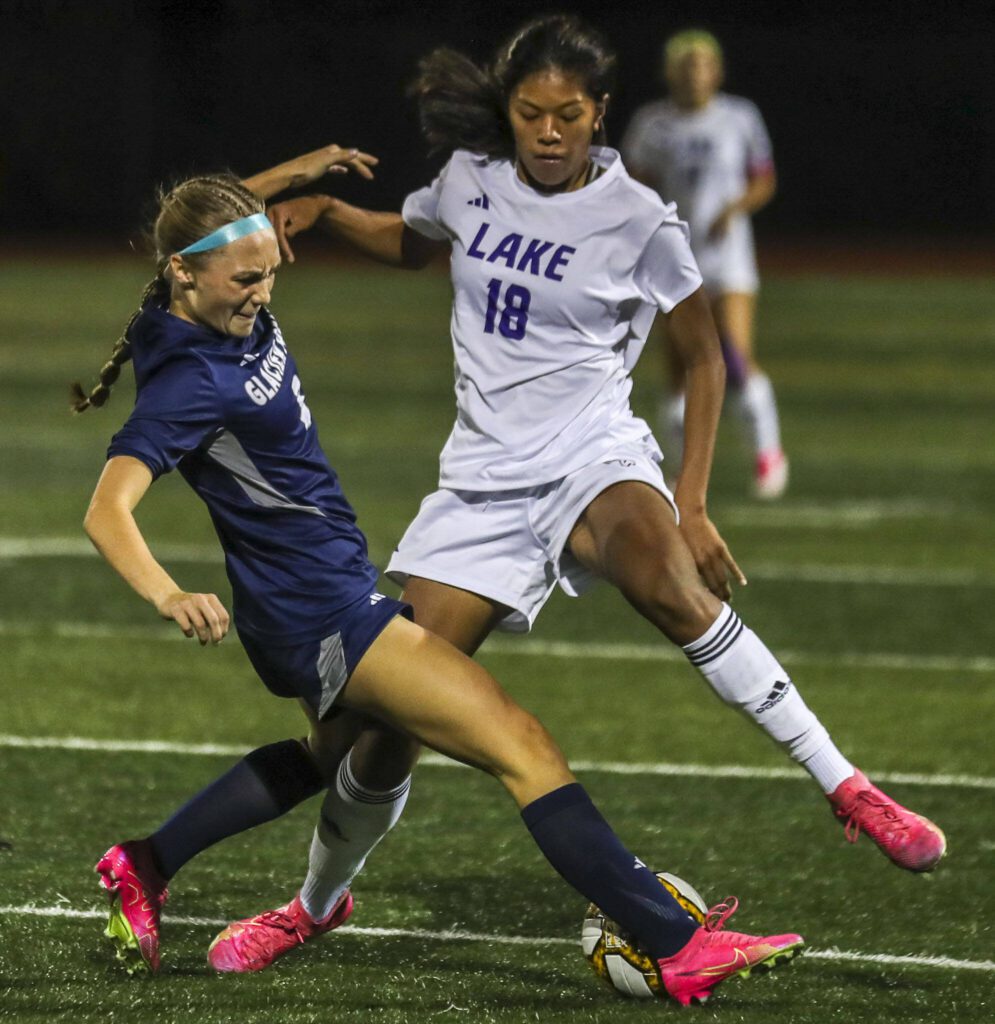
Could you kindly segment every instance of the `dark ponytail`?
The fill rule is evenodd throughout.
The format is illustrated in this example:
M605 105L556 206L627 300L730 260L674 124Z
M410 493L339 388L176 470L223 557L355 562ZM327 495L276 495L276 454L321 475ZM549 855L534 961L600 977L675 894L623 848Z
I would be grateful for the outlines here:
M505 114L501 90L492 74L459 52L444 47L434 51L418 63L418 75L409 91L417 97L421 129L432 153L443 153L448 156L454 149L465 149L497 158L510 156L514 150L512 134Z
M417 98L421 128L432 152L447 155L460 148L495 158L514 157L514 141L508 118L507 105L513 90L526 76L552 67L579 76L587 93L598 103L611 91L616 59L601 36L573 16L546 16L528 23L498 49L492 67L480 67L464 55L449 49L438 49L420 61L410 92Z

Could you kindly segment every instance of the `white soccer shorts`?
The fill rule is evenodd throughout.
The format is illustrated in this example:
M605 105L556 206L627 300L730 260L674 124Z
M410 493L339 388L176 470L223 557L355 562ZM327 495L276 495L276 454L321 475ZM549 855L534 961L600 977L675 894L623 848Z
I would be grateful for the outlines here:
M639 443L620 446L562 479L536 487L496 492L439 490L427 496L391 558L385 574L402 587L410 577L420 577L469 591L512 609L497 628L510 632L528 632L557 582L569 596L579 596L598 579L564 550L570 533L585 508L606 488L623 481L642 481L657 490L677 512L673 497L665 483L658 463L662 457L652 436Z
M731 229L724 237L695 244L694 253L703 281L703 285L707 294L713 297L730 293L755 294L760 286L755 253L751 232Z

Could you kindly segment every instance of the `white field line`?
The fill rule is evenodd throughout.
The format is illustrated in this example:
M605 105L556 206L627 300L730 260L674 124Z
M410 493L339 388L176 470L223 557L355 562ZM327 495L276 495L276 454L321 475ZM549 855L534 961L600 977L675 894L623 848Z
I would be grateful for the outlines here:
M161 740L105 740L74 736L60 737L32 737L0 734L0 748L77 750L81 751L240 757L247 751L244 746L224 744L194 744ZM809 777L803 770L793 767L770 768L762 766L611 762L578 759L570 762L573 769L580 772L598 772L607 774L801 781ZM871 771L870 775L879 782L938 787L952 787L988 790L995 789L995 778L981 776ZM418 763L431 767L460 768L466 767L442 755L426 751Z
M344 925L336 933L364 937L393 938L397 937L446 942L480 942L490 944L525 946L566 946L579 948L579 939L556 937L502 935L454 930L435 931L424 929L379 928ZM807 949L804 954L807 959L856 962L884 966L904 966L989 972L995 971L995 962L965 960L922 954L896 955L845 951L834 949ZM46 906L22 905L18 906L0 906L0 916L31 916L48 918L102 920L106 917L106 910L77 910L64 905ZM225 927L229 919L170 915L165 919L173 925L213 928Z
M995 576L968 569L888 566L758 563L751 566L747 561L743 566L748 577L758 581L836 584L860 584L894 586L978 587L983 588L995 587ZM0 536L0 559L12 560L46 558L98 558L98 553L86 538L64 537L36 538ZM187 544L164 543L155 545L156 556L167 562L219 564L222 560L220 549L214 544Z
M510 655L587 659L620 660L681 663L687 660L679 649L662 641L657 644L611 643L496 639L491 637L486 643L482 651ZM789 665L794 662L870 669L927 670L961 673L974 672L986 673L995 672L995 657L971 657L903 655L899 654L846 652L836 654L787 650L778 650L779 659Z
M491 637L484 645L482 652L510 656L541 657L586 660L632 661L684 663L686 658L678 649L662 641L658 644L606 643L562 641L512 640ZM948 672L960 675L995 673L995 657L976 656L968 657L846 652L828 653L781 650L777 653L789 667L795 663L875 670L924 671ZM175 627L164 623L160 626L132 626L66 621L43 622L0 620L0 636L53 636L66 639L136 640L158 642L191 642Z
M865 500L834 503L792 503L755 505L749 504L727 506L716 511L716 517L723 523L739 526L780 527L864 526L897 520L925 519L941 517L954 510L949 506L915 500L884 501L880 500Z

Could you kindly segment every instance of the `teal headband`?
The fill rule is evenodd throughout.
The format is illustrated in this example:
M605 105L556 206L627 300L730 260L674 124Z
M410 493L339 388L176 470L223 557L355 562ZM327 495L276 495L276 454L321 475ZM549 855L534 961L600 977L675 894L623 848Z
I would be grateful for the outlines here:
M260 212L225 225L201 239L179 251L179 255L193 254L207 251L222 247L242 237L267 229L272 229L272 225L265 215Z

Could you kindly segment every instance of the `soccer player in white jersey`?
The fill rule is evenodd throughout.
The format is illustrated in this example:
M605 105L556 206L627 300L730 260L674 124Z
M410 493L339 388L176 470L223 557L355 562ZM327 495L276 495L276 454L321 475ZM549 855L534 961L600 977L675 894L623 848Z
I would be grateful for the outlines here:
M931 871L946 849L941 830L878 790L837 749L776 658L725 602L742 574L707 514L707 485L724 386L724 368L716 330L683 223L655 192L629 178L616 151L591 144L602 131L613 59L599 37L571 18L551 17L532 22L501 47L493 67L481 68L453 51L438 50L422 62L416 87L425 137L450 160L432 184L409 195L401 214L363 210L327 196L300 197L269 210L287 260L292 236L318 224L375 259L400 268L423 268L437 253L451 253L457 419L441 458L440 488L425 499L387 567L421 624L471 655L494 629L527 632L556 585L577 596L599 578L610 582L669 640L678 644L720 697L768 732L819 784L852 842L863 830L895 864L912 871ZM658 310L686 366L685 457L672 495L659 469L660 453L649 427L629 408L630 373ZM280 933L265 914L236 923L214 942L228 970L257 970L308 937ZM344 863L349 853L326 822L318 824L303 892L318 916L342 897L352 877ZM395 767L383 788L405 781L418 751L411 739L381 733L376 764Z
M788 463L782 449L777 406L771 382L755 361L753 337L758 277L750 217L774 197L776 179L769 136L759 111L751 101L719 91L723 73L722 51L713 34L689 29L672 36L664 46L664 70L670 96L638 109L625 134L621 149L631 174L677 205L678 215L689 224L691 243L719 331L728 370L728 383L755 459L754 494L763 499L779 498L787 486ZM680 459L685 395L685 367L677 345L666 345L671 392L661 405L661 422L668 444L668 454Z

